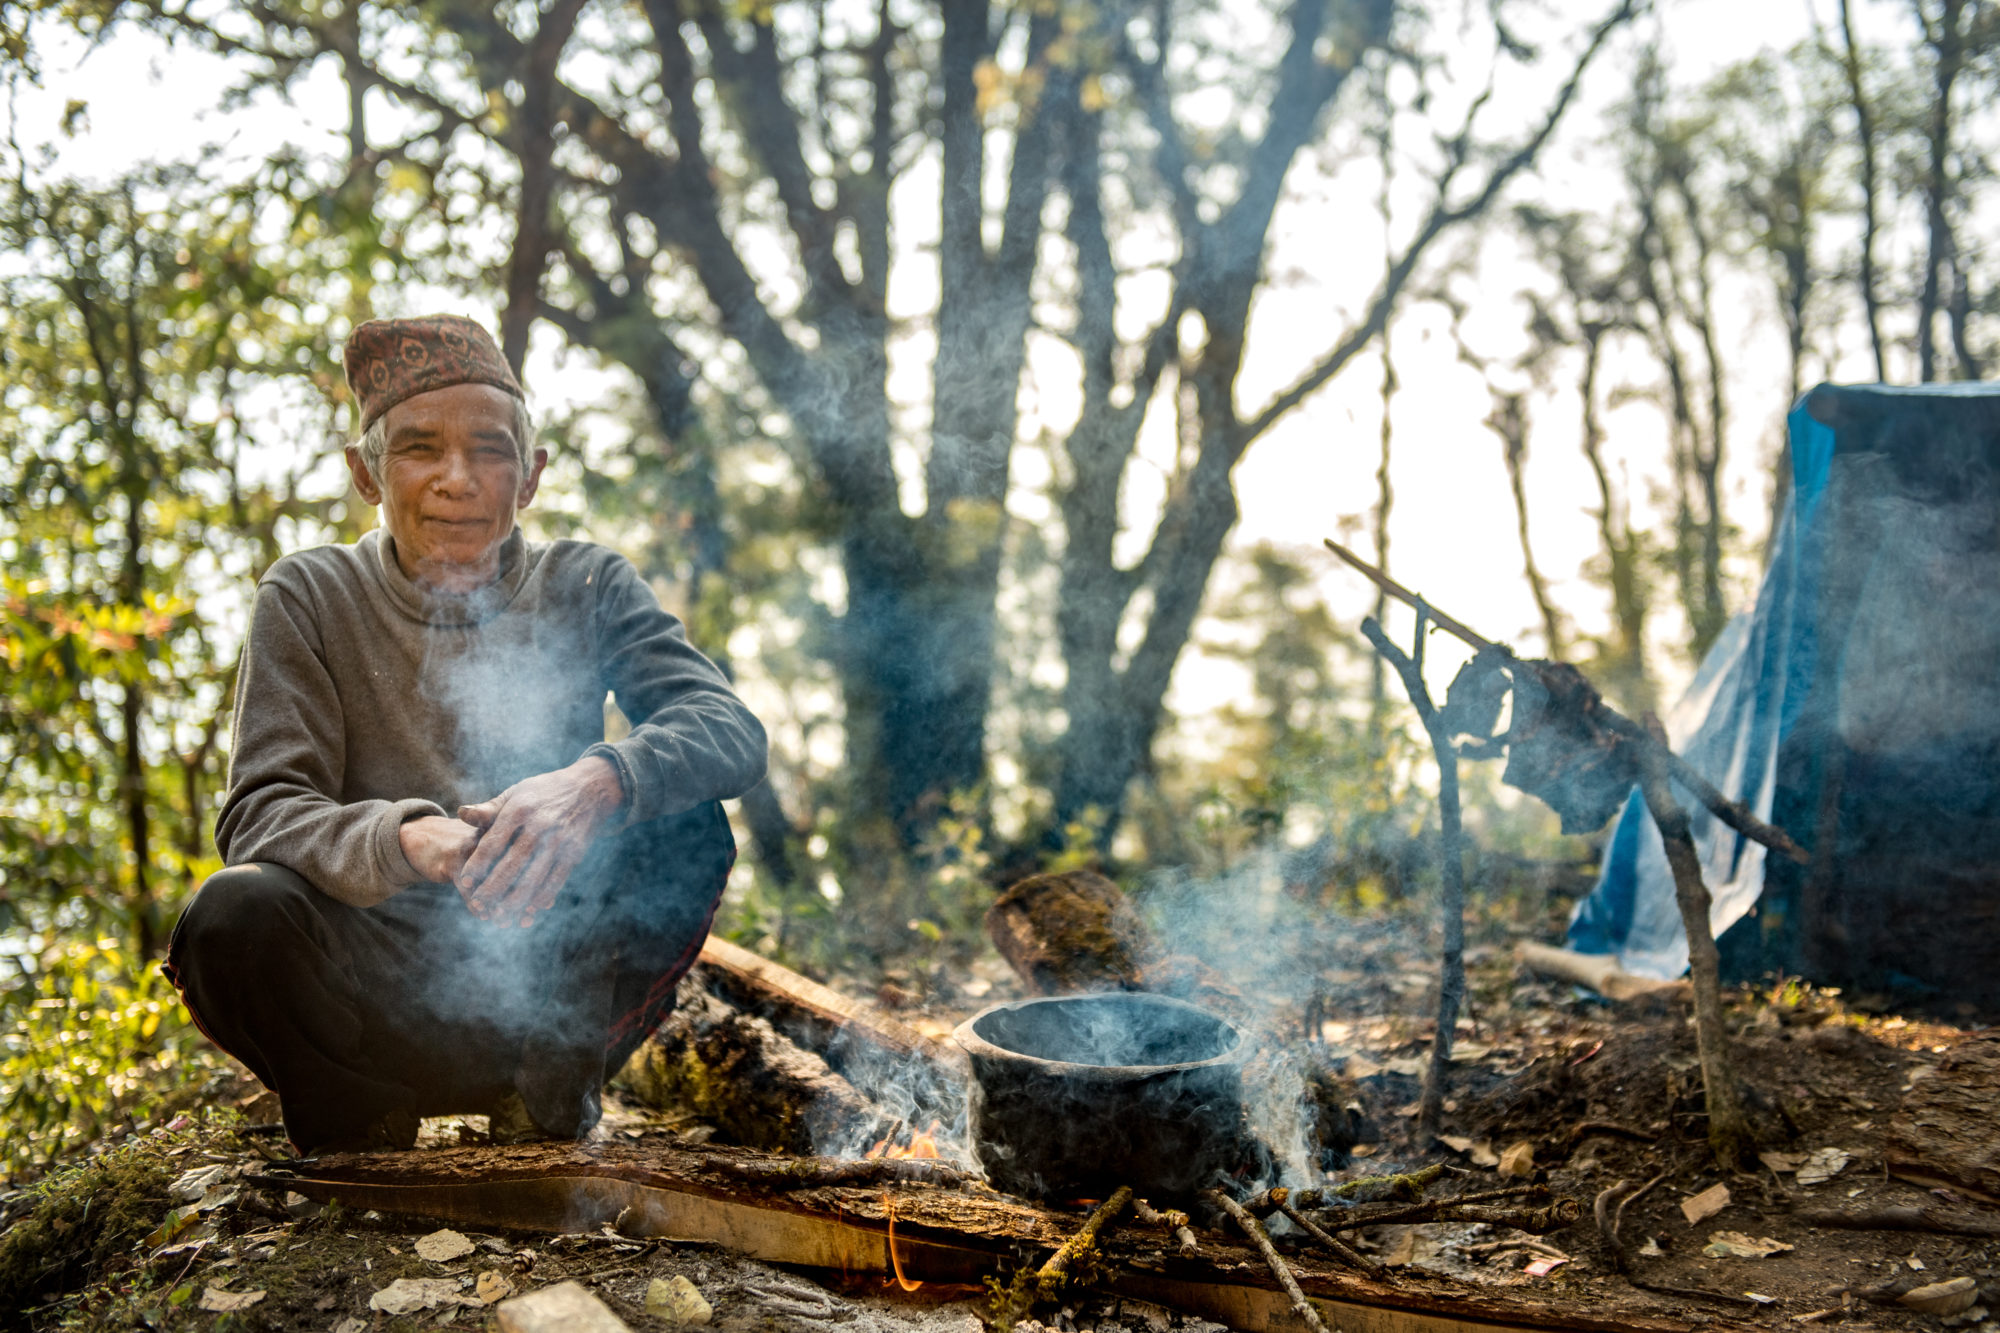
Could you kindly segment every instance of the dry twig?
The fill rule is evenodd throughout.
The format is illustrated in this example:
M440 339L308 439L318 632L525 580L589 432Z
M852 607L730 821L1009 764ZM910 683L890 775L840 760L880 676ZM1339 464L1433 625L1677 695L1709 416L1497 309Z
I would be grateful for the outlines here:
M1326 1326L1299 1286L1289 1267L1276 1249L1261 1223L1239 1203L1217 1190L1203 1191L1202 1198L1227 1214L1258 1250L1290 1300L1293 1311L1312 1333L1328 1333Z
M724 1161L717 1164L724 1171L747 1181L783 1189L844 1185L878 1185L888 1183L927 1183L949 1188L963 1185L973 1177L963 1168L950 1162L928 1158L901 1158L847 1159L810 1157L793 1159Z
M1180 1255L1193 1256L1198 1251L1198 1243L1190 1224L1191 1220L1185 1212L1173 1209L1157 1212L1144 1199L1134 1199L1133 1206L1135 1218L1144 1225L1163 1227L1172 1231L1178 1244Z
M1312 1221L1287 1202L1280 1200L1277 1205L1279 1210L1315 1240L1347 1264L1373 1276L1382 1276L1382 1267Z

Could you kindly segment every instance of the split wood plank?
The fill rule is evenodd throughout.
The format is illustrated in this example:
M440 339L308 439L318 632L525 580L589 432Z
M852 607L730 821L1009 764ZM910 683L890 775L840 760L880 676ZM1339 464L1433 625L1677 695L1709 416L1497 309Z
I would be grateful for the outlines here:
M920 1281L973 1285L1013 1263L1022 1250L1054 1250L1075 1231L1079 1217L984 1191L915 1187L770 1191L747 1184L724 1163L774 1159L742 1149L590 1143L331 1156L267 1175L262 1184L344 1204L480 1227L563 1233L594 1232L616 1220L625 1235L719 1244L761 1261L850 1272L901 1272ZM1618 1333L1691 1333L1683 1321L1564 1306L1405 1273L1392 1286L1332 1269L1303 1256L1293 1268L1321 1318L1344 1333L1496 1333L1505 1328ZM1166 1234L1126 1229L1099 1242L1115 1292L1183 1309L1252 1333L1291 1333L1304 1327L1254 1251L1212 1233L1204 1236L1199 1254L1180 1256Z

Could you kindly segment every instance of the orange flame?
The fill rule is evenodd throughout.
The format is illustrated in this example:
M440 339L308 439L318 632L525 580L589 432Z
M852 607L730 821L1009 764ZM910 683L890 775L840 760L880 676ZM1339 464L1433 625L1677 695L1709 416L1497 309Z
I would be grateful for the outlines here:
M905 1275L896 1248L895 1229L895 1211L893 1195L885 1189L884 1199L887 1222L887 1248L895 1283L905 1292L914 1292L922 1287L923 1281L908 1279Z
M940 1155L935 1136L942 1131L941 1121L933 1120L928 1129L913 1136L907 1144L893 1143L897 1130L866 1150L863 1155L865 1159L908 1159L912 1158L937 1159Z

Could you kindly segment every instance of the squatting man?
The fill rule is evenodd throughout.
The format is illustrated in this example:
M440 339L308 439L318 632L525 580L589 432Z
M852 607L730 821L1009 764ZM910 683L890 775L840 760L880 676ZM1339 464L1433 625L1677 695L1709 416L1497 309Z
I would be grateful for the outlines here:
M410 1146L423 1115L487 1113L498 1140L585 1135L599 1117L599 1088L663 1016L705 936L736 850L718 802L758 782L767 760L765 731L624 559L592 542L526 542L515 519L534 499L548 454L536 446L522 388L486 330L465 318L437 316L364 323L347 340L344 363L363 431L345 453L357 493L380 510L381 525L354 543L300 551L277 561L259 583L238 676L229 779L215 834L226 867L204 883L176 927L167 967L201 1029L279 1094L287 1132L301 1153ZM606 693L632 725L607 741Z

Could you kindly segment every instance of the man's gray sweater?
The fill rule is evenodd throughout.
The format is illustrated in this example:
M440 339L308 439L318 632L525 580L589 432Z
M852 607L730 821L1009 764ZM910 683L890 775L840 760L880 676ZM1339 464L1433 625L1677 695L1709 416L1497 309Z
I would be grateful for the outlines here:
M515 782L598 753L615 764L626 792L625 823L635 823L740 794L761 779L766 761L766 732L624 558L586 542L527 543L517 531L503 546L497 581L469 597L435 594L412 583L397 563L392 539L378 528L353 544L300 551L275 563L259 584L239 672L227 796L218 817L216 841L227 864L261 861L284 865L341 902L368 907L421 880L400 849L401 824L491 798ZM634 725L626 737L604 743L606 692Z

